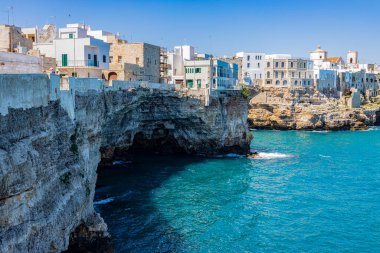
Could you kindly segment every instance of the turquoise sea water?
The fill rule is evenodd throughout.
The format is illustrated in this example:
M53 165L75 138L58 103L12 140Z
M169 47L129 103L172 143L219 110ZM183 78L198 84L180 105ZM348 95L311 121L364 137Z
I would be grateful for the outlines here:
M352 132L255 131L251 148L262 153L262 159L232 158L162 157L140 157L132 167L100 171L98 186L95 199L95 206L107 223L115 243L117 252L380 252L380 128L375 128L370 131Z

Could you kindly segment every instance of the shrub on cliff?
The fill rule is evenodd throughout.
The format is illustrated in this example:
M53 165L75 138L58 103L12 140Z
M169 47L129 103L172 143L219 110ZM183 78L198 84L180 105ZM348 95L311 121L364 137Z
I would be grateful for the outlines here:
M241 84L242 90L241 89L242 95L244 98L248 98L250 95L250 90L245 84Z

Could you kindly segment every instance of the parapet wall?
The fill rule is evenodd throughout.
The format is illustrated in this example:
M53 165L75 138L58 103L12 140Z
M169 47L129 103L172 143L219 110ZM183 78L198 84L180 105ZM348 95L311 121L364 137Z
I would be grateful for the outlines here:
M42 58L28 55L12 53L4 52L0 52L0 74L11 73L42 73L43 71L43 65Z
M47 75L41 74L30 74L26 75L12 74L0 74L0 114L4 115L8 115L8 108L20 108L25 109L34 107L47 106L50 99L50 93L51 81Z
M111 91L135 89L139 88L143 89L160 90L164 92L178 92L185 96L196 98L201 100L205 106L208 106L210 94L209 90L202 89L200 90L195 90L184 88L179 85L133 81L115 81L108 82L102 79L88 78L76 78L72 77L66 78L61 78L57 75L37 74L0 74L0 115L8 115L9 108L21 109L44 106L48 105L49 101L54 101L59 99L62 107L66 110L72 120L75 119L75 94L90 91L104 92ZM213 96L218 93L212 92Z

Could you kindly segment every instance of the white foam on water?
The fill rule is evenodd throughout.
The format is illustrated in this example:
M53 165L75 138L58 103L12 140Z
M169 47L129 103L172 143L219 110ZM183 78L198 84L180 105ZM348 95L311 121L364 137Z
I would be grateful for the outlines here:
M380 127L376 126L372 126L370 127L366 130L362 130L365 131L379 131L380 129Z
M319 154L320 157L325 158L331 158L331 156L328 156Z
M115 200L113 199L115 198L111 197L103 200L102 200L94 202L94 205L102 205L107 204Z
M328 133L332 131L326 130L314 130L310 132L317 133Z
M271 159L283 159L290 158L293 156L291 155L280 153L275 152L271 153L262 152L258 152L258 154L254 159L270 160Z

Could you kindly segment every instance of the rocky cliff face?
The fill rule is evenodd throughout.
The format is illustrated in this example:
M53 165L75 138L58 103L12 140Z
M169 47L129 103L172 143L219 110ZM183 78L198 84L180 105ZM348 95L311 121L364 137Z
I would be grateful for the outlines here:
M113 249L105 245L110 242L106 224L94 211L93 200L97 175L96 170L100 161L106 162L116 158L122 158L128 153L148 151L167 153L176 152L209 155L232 152L243 153L248 152L250 137L246 120L247 116L247 101L241 97L221 97L211 98L210 106L205 107L200 100L171 91L161 91L145 89L99 92L91 91L77 94L75 98L75 121L71 120L57 101L43 107L27 109L11 109L6 116L0 116L0 252L60 252L69 248L69 252L93 249L89 252L107 252Z
M289 130L356 130L367 129L369 125L374 125L373 117L369 117L367 112L362 109L352 109L342 105L337 100L329 100L316 94L312 94L310 90L304 89L291 89L270 87L272 88L264 88L255 92L255 96L251 99L248 117L251 127L256 128L270 129Z

